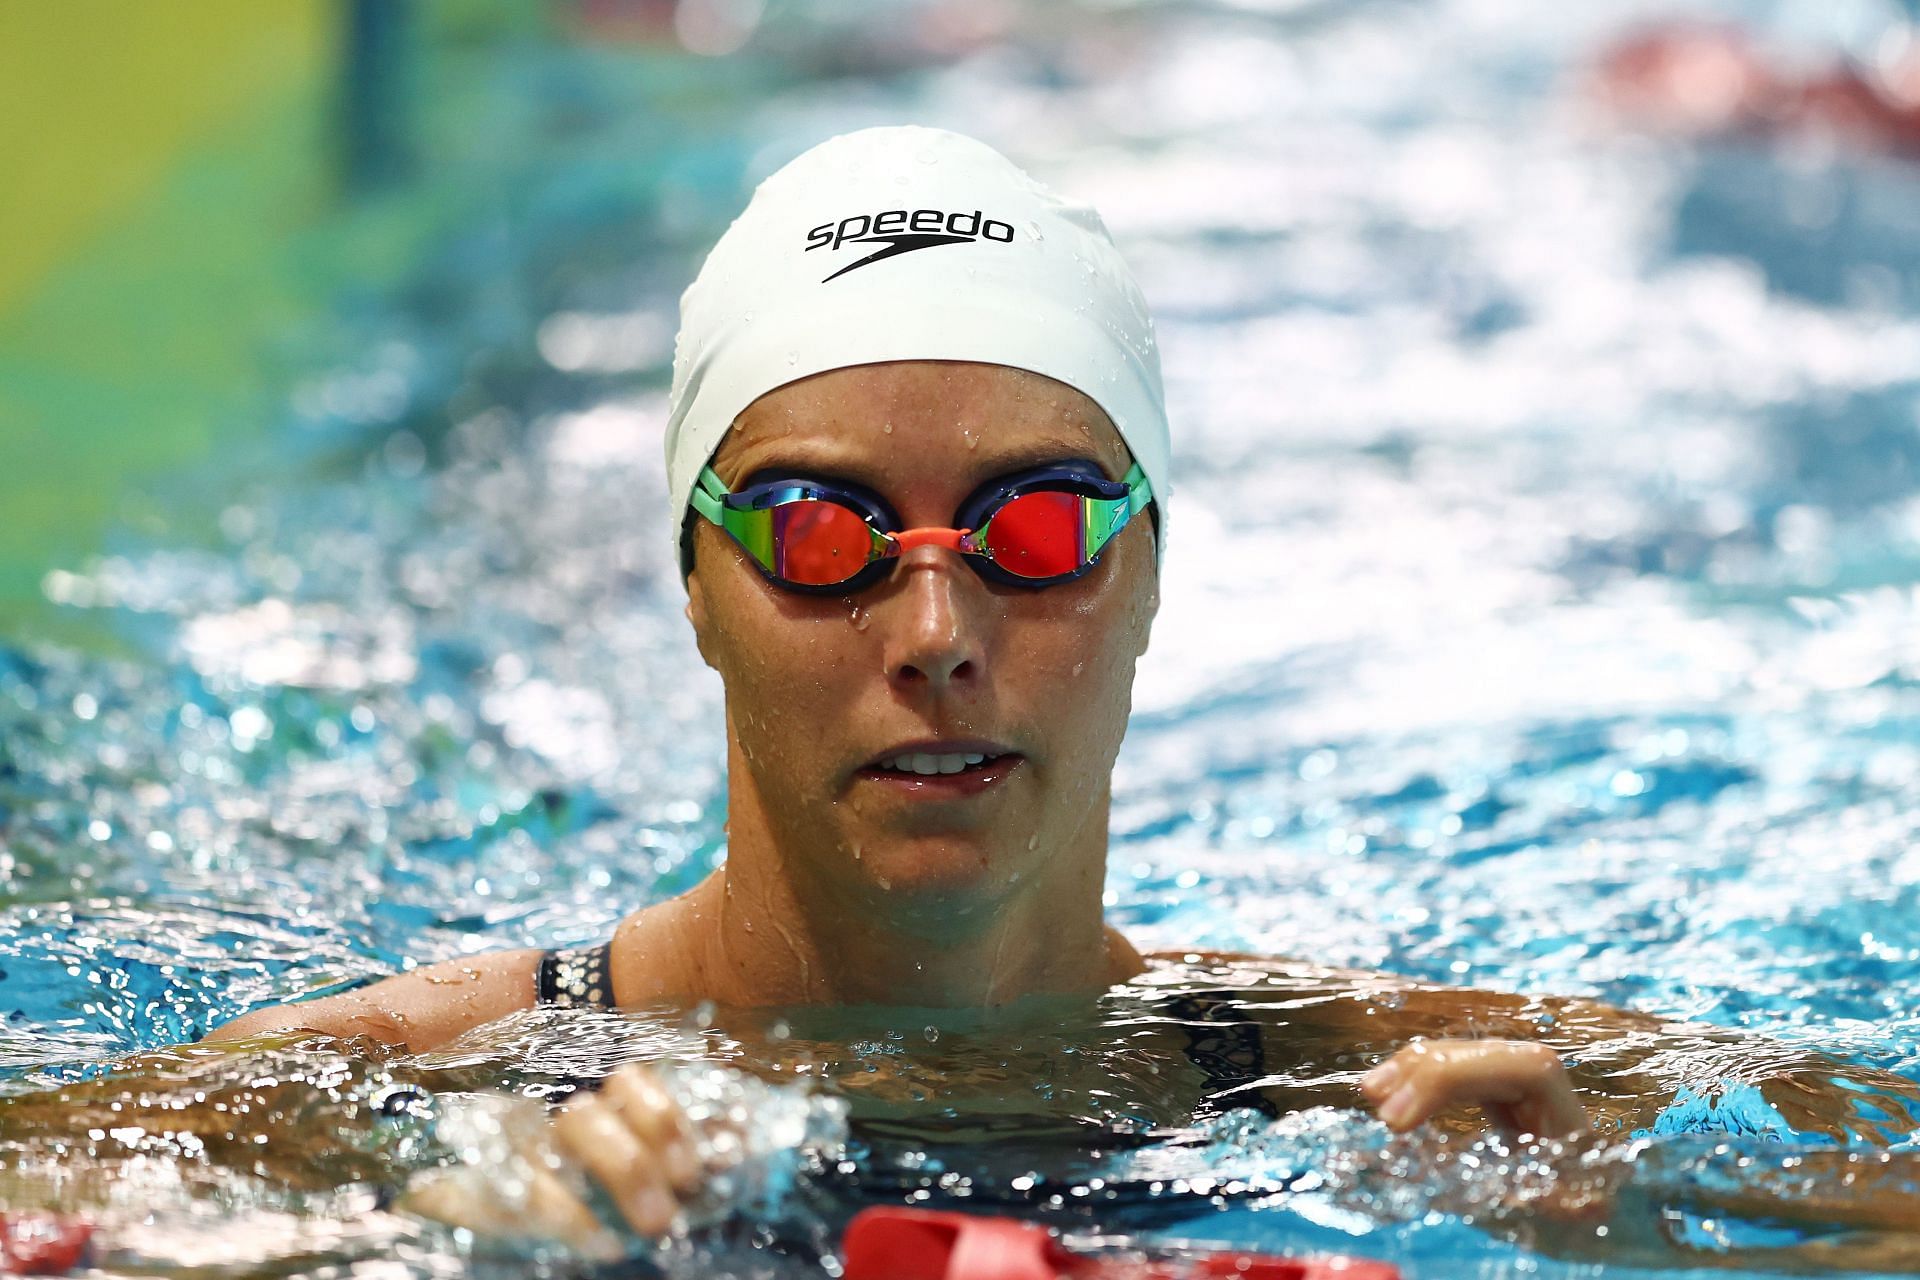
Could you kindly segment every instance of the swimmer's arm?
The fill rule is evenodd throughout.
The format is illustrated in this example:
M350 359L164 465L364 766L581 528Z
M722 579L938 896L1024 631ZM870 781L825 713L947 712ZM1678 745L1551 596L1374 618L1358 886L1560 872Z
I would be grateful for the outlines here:
M346 1040L362 1037L417 1053L437 1048L468 1030L536 1004L535 972L541 953L538 949L515 949L436 963L353 991L310 1001L256 1010L224 1024L206 1036L202 1043L236 1041L274 1032L309 1031Z
M1382 1064L1417 1039L1440 1042L1492 1039L1543 1044L1565 1058L1581 1100L1602 1130L1650 1127L1682 1086L1710 1090L1728 1083L1752 1084L1794 1130L1844 1141L1895 1141L1920 1128L1920 1084L1889 1071L1844 1062L1827 1054L1740 1031L1677 1022L1579 997L1536 997L1436 986L1378 973L1356 983L1351 994L1290 1015L1349 1035L1356 1050L1377 1053Z

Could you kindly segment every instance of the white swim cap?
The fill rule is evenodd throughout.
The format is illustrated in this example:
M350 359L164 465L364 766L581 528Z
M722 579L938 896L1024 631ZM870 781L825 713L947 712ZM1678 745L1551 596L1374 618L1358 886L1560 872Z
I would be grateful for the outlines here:
M666 449L676 548L696 479L738 414L764 393L809 375L843 367L907 359L972 361L1019 367L1073 386L1097 403L1116 426L1153 487L1164 549L1170 446L1157 348L1143 296L1096 211L1054 195L994 150L969 137L923 127L885 127L838 136L809 150L763 181L682 296Z

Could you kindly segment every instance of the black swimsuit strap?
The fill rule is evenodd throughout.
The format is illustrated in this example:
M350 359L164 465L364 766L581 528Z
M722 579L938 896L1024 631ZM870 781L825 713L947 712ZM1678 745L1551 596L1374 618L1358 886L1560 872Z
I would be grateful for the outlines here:
M598 946L579 948L557 948L543 952L537 970L537 998L539 1004L612 1010L616 1008L610 975L611 941Z
M1207 1075L1207 1096L1196 1112L1196 1118L1204 1118L1236 1108L1252 1108L1276 1118L1280 1109L1256 1086L1268 1073L1260 1025L1248 1017L1236 994L1228 990L1207 990L1182 994L1167 1000L1168 1011L1181 1022L1188 1039L1187 1056Z

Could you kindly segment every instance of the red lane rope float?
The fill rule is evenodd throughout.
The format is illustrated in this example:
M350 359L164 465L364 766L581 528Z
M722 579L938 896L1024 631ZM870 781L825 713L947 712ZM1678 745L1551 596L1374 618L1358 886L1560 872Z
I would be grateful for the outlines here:
M0 1213L0 1275L62 1275L82 1265L92 1234L92 1226L82 1220L58 1214L30 1213Z
M853 1219L843 1236L844 1280L1400 1280L1398 1269L1386 1263L1344 1257L1284 1258L1233 1251L1159 1259L1103 1256L1070 1251L1045 1227L1020 1221L938 1211L883 1207L864 1210Z

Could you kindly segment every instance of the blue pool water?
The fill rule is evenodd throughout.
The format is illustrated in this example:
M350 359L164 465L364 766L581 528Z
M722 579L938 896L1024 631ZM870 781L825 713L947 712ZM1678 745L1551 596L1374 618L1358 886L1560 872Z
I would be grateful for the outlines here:
M136 656L109 662L12 638L0 652L0 1059L12 1093L84 1088L110 1058L179 1043L242 1011L477 950L602 939L626 911L691 886L724 851L719 687L692 649L669 556L659 447L676 290L757 178L828 132L906 119L972 131L1104 212L1157 309L1174 421L1177 485L1163 603L1116 782L1110 915L1143 948L1249 951L1507 992L1573 995L1772 1041L1767 1051L1705 1049L1669 1075L1697 1086L1632 1158L1649 1217L1672 1187L1781 1184L1800 1142L1731 1079L1754 1054L1815 1052L1920 1079L1920 238L1920 169L1903 162L1649 141L1612 131L1577 91L1582 62L1641 6L1245 1L997 9L964 32L929 4L881 18L850 5L804 22L776 7L740 65L672 96L604 50L503 48L481 93L529 107L506 137L524 199L505 235L482 221L389 299L342 310L350 362L308 370L265 449L213 472L214 545L142 535L47 578L53 600L97 616ZM1500 1222L1513 1179L1446 1147L1394 1146L1354 1111L1319 1106L1275 1122L1229 1117L1114 1175L1238 1178L1095 1225L1280 1250L1337 1249L1398 1260L1415 1276L1641 1275L1626 1248L1570 1261L1530 1249ZM77 1138L62 1158L106 1168L168 1210L135 1241L143 1259L189 1259L214 1230L243 1241L301 1234L316 1257L387 1259L410 1275L484 1268L484 1248L393 1222L342 1233L367 1207L341 1189L184 1172L155 1156L128 1173L98 1139ZM1800 43L1894 17L1871 6L1720 6ZM389 1068L346 1067L313 1107L358 1133ZM1801 1237L1693 1218L1674 1226L1706 1254ZM62 1167L13 1131L10 1198L31 1199ZM1036 1052L954 1026L975 1067ZM871 1060L870 1053L851 1025L819 1033L816 1052ZM617 1055L634 1031L545 1032Z

